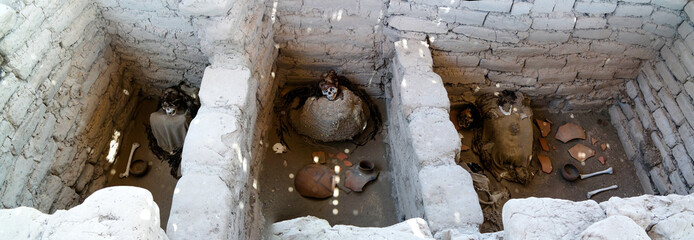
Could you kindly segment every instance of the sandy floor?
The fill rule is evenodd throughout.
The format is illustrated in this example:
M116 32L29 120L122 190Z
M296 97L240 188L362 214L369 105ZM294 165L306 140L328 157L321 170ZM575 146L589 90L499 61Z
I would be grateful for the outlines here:
M598 194L591 198L598 202L605 201L614 196L623 197L637 196L644 193L635 172L633 163L628 160L625 154L616 132L606 112L594 113L570 113L552 114L546 111L534 111L534 118L541 119L548 119L554 123L549 135L545 137L550 147L550 152L545 152L540 149L537 138L541 136L537 127L533 121L535 135L534 144L535 157L538 153L548 156L552 160L553 171L548 174L538 170L530 184L524 185L504 180L496 181L492 175L485 170L485 174L490 180L492 191L507 190L511 198L547 197L581 201L587 200L586 192L616 184L620 188ZM591 173L613 167L613 175L602 175L573 182L565 181L560 174L560 169L567 163L571 163L577 166L581 173ZM580 125L586 130L587 140L577 139L564 143L554 138L557 130L560 126L569 122ZM594 149L596 155L586 160L583 164L569 155L568 149L579 143ZM461 164L473 162L480 164L479 159L472 150L461 153ZM468 146L472 146L473 136L472 131L462 131L464 137L462 143ZM481 230L486 232L499 230L486 221ZM601 164L597 158L603 155L606 159L605 165ZM604 151L599 147L603 143L609 144L609 148ZM539 163L534 156L532 164L539 167ZM596 145L592 145L591 137L598 141ZM486 215L490 213L485 213L485 221L489 220ZM497 212L498 217L500 221L500 212Z
M124 133L115 165L114 164L115 174L109 177L108 186L135 186L144 188L150 191L159 208L160 212L161 228L166 229L168 219L172 200L173 193L177 180L170 173L170 168L167 162L160 161L149 149L149 144L146 133L144 123L149 123L149 116L151 112L155 111L157 102L154 100L143 100L138 105L135 115L135 119ZM144 176L138 177L130 175L128 178L119 178L119 175L125 171L132 145L133 142L138 142L141 146L134 152L133 161L137 159L142 159L151 164L149 170Z
M322 145L313 145L308 143L296 133L285 137L291 149L283 154L276 154L270 147L266 148L265 157L262 161L262 169L260 173L260 197L263 207L263 213L267 224L309 215L315 216L329 221L331 225L340 224L375 227L392 225L397 222L394 201L392 194L392 174L388 162L388 149L384 139L387 135L385 126L376 139L357 149L352 143L333 143ZM295 175L304 165L312 163L312 153L316 151L323 151L329 154L336 154L345 150L349 149L348 160L355 165L361 160L368 160L374 162L380 174L376 180L367 184L362 193L352 192L346 188L340 187L338 196L320 200L302 197L294 189L294 180L289 174ZM278 138L275 133L278 123L274 115L273 126L268 129L269 147L278 142ZM342 170L340 176L344 180L344 172L348 167L340 161L333 162L329 156L326 165L332 168L338 164ZM384 102L380 99L376 99L382 114L386 111Z

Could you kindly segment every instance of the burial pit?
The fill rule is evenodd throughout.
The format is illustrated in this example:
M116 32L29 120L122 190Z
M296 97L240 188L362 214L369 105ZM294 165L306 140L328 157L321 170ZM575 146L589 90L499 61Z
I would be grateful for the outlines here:
M0 235L12 238L76 238L217 239L568 239L595 237L683 239L693 238L691 199L694 188L694 41L694 3L684 0L489 0L470 1L370 0L204 0L26 1L0 0L0 133ZM178 126L183 146L157 148L162 135L151 127L173 116L161 93L174 86L187 94ZM606 173L572 181L561 173L573 166L576 174ZM124 174L131 162L148 172ZM322 185L299 185L301 181L314 179ZM331 70L338 82L325 81Z

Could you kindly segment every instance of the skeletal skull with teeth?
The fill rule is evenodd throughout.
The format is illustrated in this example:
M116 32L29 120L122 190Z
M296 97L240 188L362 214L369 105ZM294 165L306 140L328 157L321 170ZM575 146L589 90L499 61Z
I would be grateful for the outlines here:
M182 94L177 90L173 88L167 88L163 93L160 100L161 100L161 106L164 111L169 115L176 115L177 109L184 105L184 99Z
M323 95L329 100L331 101L335 100L339 92L339 89L337 75L335 71L331 70L327 73L323 74L323 79L319 82L319 86Z

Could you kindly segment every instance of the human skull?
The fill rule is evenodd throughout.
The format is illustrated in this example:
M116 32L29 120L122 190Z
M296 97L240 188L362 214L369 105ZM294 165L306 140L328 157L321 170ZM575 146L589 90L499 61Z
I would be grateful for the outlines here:
M184 101L183 95L177 90L173 88L167 88L163 93L160 100L161 100L161 106L164 111L169 115L175 115L177 111L177 109L183 105Z
M327 99L331 101L335 100L338 94L338 89L339 91L338 84L337 75L335 71L331 69L328 73L324 74L323 73L323 78L319 84L322 93Z

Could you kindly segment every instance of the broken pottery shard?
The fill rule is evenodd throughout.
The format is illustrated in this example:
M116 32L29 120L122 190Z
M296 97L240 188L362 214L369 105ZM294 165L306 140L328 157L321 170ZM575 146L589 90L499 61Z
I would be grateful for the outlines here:
M598 160L603 164L601 165L605 165L605 161L606 161L605 157L601 156L599 158L598 156Z
M314 162L323 164L326 163L326 153L322 151L317 151L312 153L312 158Z
M541 133L542 137L546 137L551 131L551 124L545 121L539 120L540 119L535 119L537 125Z
M539 138L540 145L543 151L548 152L550 151L549 146L547 142L544 138Z
M598 141L597 139L593 138L591 138L592 144L592 145L596 145Z
M341 152L336 155L337 159L342 160L340 161L347 159L348 157L348 155L344 153Z
M541 155L537 155L542 167L542 171L549 174L553 169L551 161L549 157L547 156Z
M601 143L601 148L603 151L607 149L607 145L608 144L604 143L602 145Z
M470 147L466 145L462 144L461 145L461 151L465 151L470 150Z
M579 143L574 146L568 150L571 156L581 162L583 162L587 159L595 155L595 151L588 147L584 145Z
M567 123L559 128L555 136L555 138L565 143L571 140L579 138L582 139L586 139L586 135L585 131L581 126L571 123Z
M347 167L351 167L353 164L349 161L346 160L342 163Z

